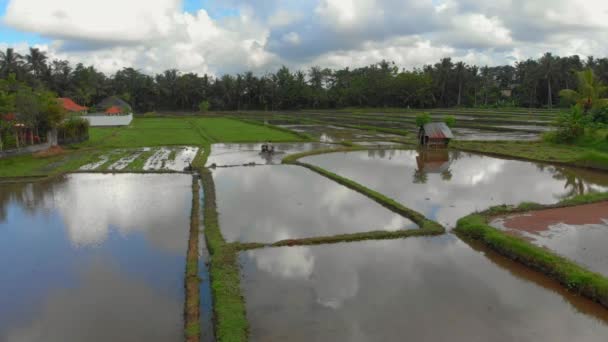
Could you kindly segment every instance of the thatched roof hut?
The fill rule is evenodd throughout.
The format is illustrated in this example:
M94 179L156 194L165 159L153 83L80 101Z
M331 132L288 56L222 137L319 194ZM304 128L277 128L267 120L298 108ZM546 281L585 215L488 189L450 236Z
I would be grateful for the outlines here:
M428 123L420 127L418 137L420 144L426 146L447 146L450 140L454 138L454 136L450 128L443 122L436 122L432 123Z

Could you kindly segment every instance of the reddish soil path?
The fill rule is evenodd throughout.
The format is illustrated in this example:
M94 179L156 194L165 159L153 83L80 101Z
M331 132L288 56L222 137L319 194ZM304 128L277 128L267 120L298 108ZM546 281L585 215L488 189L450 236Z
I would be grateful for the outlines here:
M504 218L504 225L506 228L522 230L532 233L538 233L547 229L551 225L559 223L564 223L570 225L601 224L603 223L602 219L608 219L608 201L571 207L558 208L535 211L521 215L517 215Z

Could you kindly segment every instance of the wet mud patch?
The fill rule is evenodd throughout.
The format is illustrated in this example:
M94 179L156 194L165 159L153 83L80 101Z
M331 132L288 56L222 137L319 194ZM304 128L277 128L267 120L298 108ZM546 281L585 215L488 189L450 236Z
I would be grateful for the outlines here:
M197 155L199 148L197 147L161 147L152 154L145 162L143 166L143 171L161 171L165 170L172 171L184 171L191 163Z
M541 210L528 213L507 216L493 219L490 224L494 227L522 237L538 246L548 248L556 253L576 262L592 271L608 276L608 233L608 202L601 202L578 206Z

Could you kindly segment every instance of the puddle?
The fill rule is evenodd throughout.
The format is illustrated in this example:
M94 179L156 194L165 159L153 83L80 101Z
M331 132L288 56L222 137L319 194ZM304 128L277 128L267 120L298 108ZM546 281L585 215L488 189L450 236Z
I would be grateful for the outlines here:
M188 167L198 152L199 148L197 147L161 147L145 162L143 170L148 171L159 171L163 170L180 171L184 171L186 167Z
M252 168L239 167L216 169L213 173L217 194L219 217L222 232L227 241L252 242L269 243L289 239L326 236L380 230L416 229L416 225L407 219L388 210L364 196L302 167L294 166L265 166Z
M497 264L450 234L442 237L360 242L344 244L299 247L269 248L241 253L239 258L242 268L242 285L249 322L251 341L401 341L407 333L408 340L421 341L604 341L608 335L608 312L598 305L568 293L546 277L541 276L503 258L499 259L502 264Z
M599 203L566 208L537 211L525 214L512 215L493 220L491 224L495 227L519 235L537 245L551 250L574 261L587 268L608 277L608 251L606 247L608 243L608 202Z
M484 210L493 205L506 204L517 204L524 201L530 201L544 204L553 203L570 196L596 191L608 191L608 174L586 170L489 157L456 151L438 150L425 150L421 152L413 150L371 150L343 153L334 153L303 158L301 161L322 167L330 171L351 179L399 201L405 205L449 227L453 227L459 218L476 211Z
M215 165L218 166L235 166L251 164L261 165L274 164L281 164L283 158L291 154L320 149L325 149L339 147L335 145L319 143L276 143L272 144L275 148L275 154L261 153L262 143L256 144L213 144L211 150L210 156L208 157L207 166Z
M0 285L0 341L183 341L184 274L191 206L191 189L192 177L186 175L74 174L49 182L6 186L0 185L0 267L2 274Z

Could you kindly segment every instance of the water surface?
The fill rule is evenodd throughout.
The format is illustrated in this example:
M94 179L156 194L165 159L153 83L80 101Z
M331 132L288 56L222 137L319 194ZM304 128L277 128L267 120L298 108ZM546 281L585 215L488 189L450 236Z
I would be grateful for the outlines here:
M517 204L523 201L530 201L546 204L556 202L569 196L595 191L608 191L608 174L586 170L490 157L456 151L438 150L425 150L420 152L413 150L371 150L365 151L326 154L303 158L301 161L319 166L337 174L344 176L382 193L427 216L449 227L454 226L458 218L475 211L482 210L494 205L505 204Z
M265 153L261 153L262 143L255 144L213 144L211 148L211 153L207 161L207 166L215 165L218 166L240 166L248 164L264 165L275 164L280 164L283 158L290 154L303 152L320 149L326 149L338 146L335 145L320 143L273 143L275 150L273 154Z
M294 166L265 166L263 167L240 167L215 169L213 173L216 188L220 225L224 237L229 241L269 243L289 239L325 236L380 230L391 231L416 228L415 224L409 220L384 208L375 202L360 194L302 167Z
M608 312L594 303L569 294L545 277L539 277L522 266L500 259L502 264L496 264L452 235L441 237L383 241L374 241L306 247L269 248L241 253L242 285L251 332L251 341L461 341L604 341L608 335Z
M0 341L183 341L183 284L192 194L192 176L180 175L136 175L74 174L49 182L30 184L0 185L0 267L2 274L0 285Z

